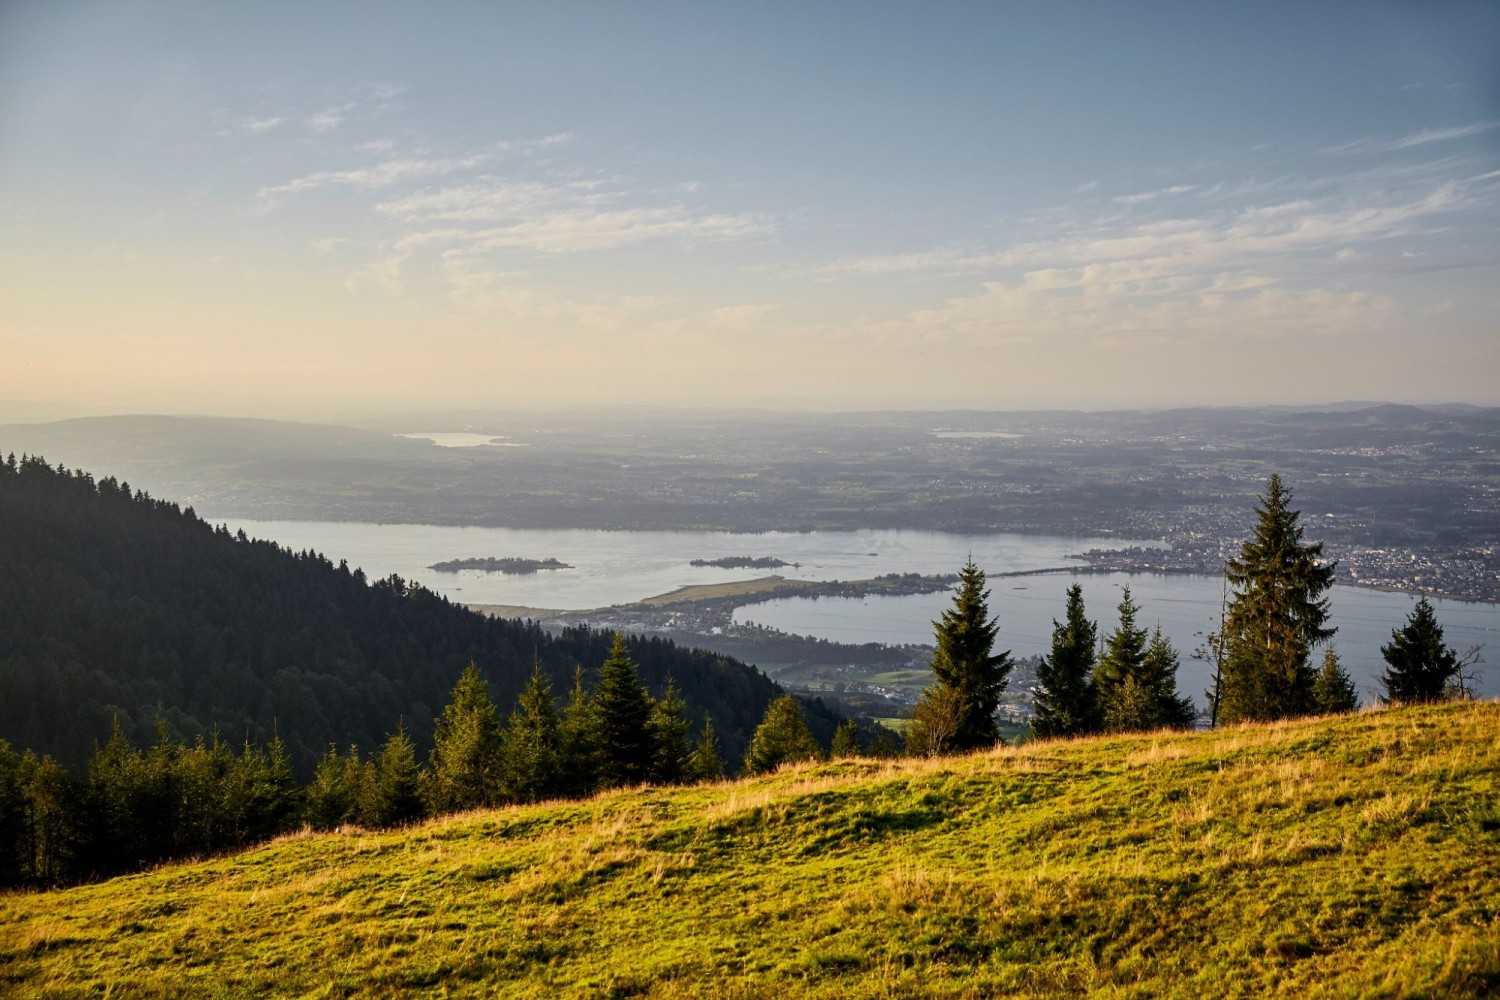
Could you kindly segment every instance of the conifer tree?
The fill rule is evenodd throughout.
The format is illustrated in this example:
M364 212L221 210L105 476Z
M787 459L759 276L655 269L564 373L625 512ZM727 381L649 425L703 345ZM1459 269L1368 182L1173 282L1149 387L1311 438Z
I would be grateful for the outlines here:
M450 702L436 723L426 797L432 814L483 807L497 802L501 742L501 733L495 706L488 693L488 684L472 661L455 684Z
M1118 611L1121 620L1108 638L1097 671L1104 729L1111 732L1146 731L1162 728L1185 728L1192 724L1195 714L1191 699L1177 697L1176 678L1180 663L1178 653L1158 625L1149 633L1136 622L1140 608L1135 603L1129 589L1124 587Z
M1177 651L1158 625L1153 629L1138 678L1149 695L1153 705L1153 715L1149 728L1189 728L1193 723L1197 713L1191 699L1177 696L1176 681L1180 660Z
M871 757L882 758L892 758L902 756L906 751L905 743L901 735L886 725L878 725L874 736L866 750L866 754Z
M128 743L117 715L112 722L110 738L102 749L97 749L88 761L84 804L86 829L83 850L87 857L77 859L82 867L100 874L110 874L129 870L153 858L153 853L146 843L141 824L144 805L139 792L143 776L142 756Z
M995 655L993 648L998 632L998 622L989 615L985 575L971 560L961 569L959 587L951 607L934 624L936 650L931 664L939 688L952 693L952 697L927 699L929 708L934 711L940 708L958 713L952 721L952 750L965 751L990 747L999 741L999 731L995 715L1012 666L1009 651Z
M1410 614L1406 625L1392 632L1392 642L1381 647L1381 653L1388 666L1381 679L1386 693L1384 699L1387 703L1416 703L1438 701L1446 698L1448 685L1459 674L1458 654L1444 643L1444 631L1436 618L1434 609L1424 594Z
M616 633L609 657L602 666L595 696L603 754L600 772L602 784L606 787L630 786L648 780L651 774L653 746L649 724L652 711L651 698L639 679L637 668L631 657L623 634Z
M711 718L706 718L686 767L687 780L694 782L712 782L721 780L724 776L725 766L720 745Z
M416 759L415 746L406 731L403 723L398 724L398 730L388 737L380 752L375 765L375 798L372 821L376 826L389 827L410 824L423 818L425 810L421 794L422 774Z
M689 736L690 724L686 716L687 705L669 676L663 695L653 703L649 724L652 747L651 781L663 784L677 784L687 780L688 763L694 748Z
M349 787L350 768L347 761L336 746L331 745L315 769L313 778L306 791L306 820L316 830L331 830L357 819L356 789ZM354 756L357 764L358 758L356 749Z
M830 753L830 759L843 759L861 756L862 752L858 725L853 718L847 718L836 728L832 741Z
M534 664L532 675L509 719L503 738L503 787L506 797L525 802L531 802L557 795L561 792L563 755L561 723L552 696L550 682L538 664Z
M1137 615L1141 609L1134 602L1129 586L1124 586L1118 608L1119 623L1104 641L1104 648L1096 666L1095 679L1099 710L1107 728L1112 728L1108 721L1111 717L1117 720L1127 717L1119 705L1124 699L1122 690L1127 678L1136 677L1138 685L1144 665L1149 636L1145 628L1137 624ZM1138 700L1142 693L1138 691L1132 698Z
M1033 735L1040 738L1080 735L1098 731L1100 724L1097 691L1094 678L1097 636L1097 625L1086 617L1081 584L1075 583L1068 588L1065 618L1061 623L1055 620L1050 654L1042 660L1037 670L1038 684L1031 730Z
M603 755L603 747L596 699L584 683L582 667L575 667L573 687L561 717L560 727L564 762L561 780L564 794L575 796L588 795L599 787Z
M1217 717L1222 722L1279 719L1314 711L1313 688L1315 677L1309 662L1312 648L1333 636L1335 629L1326 627L1330 607L1323 595L1333 583L1336 565L1322 563L1322 543L1304 543L1299 511L1290 508L1291 492L1284 488L1278 475L1272 474L1257 510L1257 520L1252 537L1243 544L1240 557L1227 562L1226 575L1233 592L1225 626L1225 657L1220 684Z
M31 880L46 885L60 883L72 870L79 835L76 827L78 788L74 777L50 756L38 756L29 750L22 755L18 769L18 778L26 808L21 848L24 875Z
M14 886L20 884L23 872L21 849L26 811L21 785L20 761L5 740L0 739L0 886Z
M783 764L822 759L822 751L808 727L802 708L793 696L785 693L770 703L762 720L753 734L744 763L744 773L750 775L766 773L775 770Z
M1357 710L1359 702L1354 682L1343 669L1334 647L1330 644L1325 649L1322 667L1315 680L1313 694L1316 711L1322 714L1343 714Z

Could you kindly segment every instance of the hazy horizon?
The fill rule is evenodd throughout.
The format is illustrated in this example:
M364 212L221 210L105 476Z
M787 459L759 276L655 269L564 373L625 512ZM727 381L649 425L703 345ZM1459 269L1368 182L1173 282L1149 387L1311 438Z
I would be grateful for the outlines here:
M716 6L210 6L165 0L74 6L19 0L0 9L0 414L166 413L338 420L423 411L566 409L594 404L801 410L1154 409L1193 405L1317 405L1339 400L1500 404L1500 7L1490 4L1149 5Z

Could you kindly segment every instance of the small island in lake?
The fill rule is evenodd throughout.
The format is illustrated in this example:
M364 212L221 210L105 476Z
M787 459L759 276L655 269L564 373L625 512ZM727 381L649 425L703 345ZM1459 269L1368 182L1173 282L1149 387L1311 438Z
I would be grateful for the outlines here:
M554 558L540 559L508 558L473 558L449 560L433 564L427 568L438 572L455 573L464 570L476 570L488 573L499 573L517 575L535 573L542 570L557 570L575 568Z
M694 559L689 564L694 567L712 567L728 569L741 569L745 568L764 569L779 568L797 564L790 563L774 557L762 557L730 556L710 560L700 559Z

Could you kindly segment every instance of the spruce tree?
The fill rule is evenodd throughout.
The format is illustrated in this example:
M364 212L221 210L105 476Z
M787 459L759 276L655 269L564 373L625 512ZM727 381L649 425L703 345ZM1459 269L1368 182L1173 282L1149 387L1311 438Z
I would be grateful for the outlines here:
M533 802L560 794L562 790L563 749L561 723L552 695L550 681L535 663L532 675L508 721L502 740L502 788L506 798L526 802Z
M604 752L596 700L584 683L582 667L576 667L569 699L562 713L560 725L563 755L562 792L567 795L578 796L590 794L599 787Z
M306 821L314 830L333 830L351 820L356 812L353 790L348 787L346 762L337 747L331 745L319 762L305 795Z
M1446 697L1449 683L1455 679L1459 670L1459 660L1455 651L1444 643L1444 630L1437 620L1432 606L1424 594L1410 614L1406 625L1392 632L1392 641L1380 649L1388 667L1381 679L1386 693L1384 699L1387 703L1416 703L1438 701Z
M1316 712L1323 714L1341 714L1356 711L1359 704L1355 683L1343 669L1333 646L1329 645L1325 649L1322 667L1314 683L1313 695Z
M609 657L602 666L595 698L603 754L600 775L604 787L630 786L648 780L651 774L653 746L649 724L652 711L651 698L639 679L636 665L630 656L624 635L616 633Z
M989 614L985 575L971 560L961 569L959 587L951 607L934 624L936 650L931 664L938 686L954 696L929 700L929 705L954 711L952 749L962 752L996 745L1000 737L995 715L1012 666L1009 652L992 653L999 625Z
M436 721L426 797L432 814L478 808L494 804L498 796L501 733L496 708L489 695L487 682L472 661L454 685L450 702Z
M388 737L377 758L375 778L376 789L373 822L380 827L402 826L422 819L426 812L421 794L422 774L416 759L415 746L406 731L403 723L398 724L398 730Z
M1086 617L1081 584L1075 583L1067 589L1067 601L1064 622L1055 621L1050 654L1042 660L1037 670L1038 685L1035 692L1034 713L1031 727L1032 735L1039 738L1071 736L1096 732L1100 727L1097 690L1094 679L1097 636L1097 625Z
M1226 577L1233 591L1226 624L1225 653L1217 716L1220 721L1270 720L1306 714L1315 710L1313 691L1315 675L1309 663L1312 647L1332 637L1335 629L1326 627L1330 607L1322 595L1334 584L1335 564L1322 562L1322 543L1304 543L1299 511L1290 508L1291 492L1284 488L1278 475L1272 474L1257 510L1257 520L1252 537L1243 544L1240 557L1227 562Z
M687 705L669 677L664 692L653 704L649 723L652 748L652 765L650 771L650 781L662 784L678 784L688 779L688 763L694 748L689 736L690 724L686 716Z
M942 685L935 685L923 690L905 731L905 752L916 757L936 757L958 752L957 740L965 709L958 690Z
M1146 651L1139 677L1140 682L1149 694L1153 704L1153 717L1149 728L1190 728L1196 717L1196 711L1190 698L1177 696L1176 681L1180 660L1177 652L1158 624L1153 630Z
M1115 629L1106 637L1103 652L1098 661L1095 673L1095 681L1100 715L1106 729L1115 729L1120 720L1136 717L1139 713L1133 709L1128 713L1120 705L1125 700L1124 687L1127 678L1135 678L1138 686L1145 661L1149 637L1145 628L1137 624L1137 615L1140 609L1133 600L1130 587L1124 586L1118 608L1119 621ZM1132 701L1138 702L1144 695L1143 691L1132 692Z
M832 741L830 752L831 759L843 759L861 756L862 752L858 725L853 718L847 718L836 728Z
M26 805L21 786L20 761L5 740L0 739L0 887L20 885L23 873L22 854L23 833L25 828Z
M706 718L686 767L686 780L693 782L712 782L721 780L724 776L725 766L720 745L711 718Z
M762 720L753 734L744 763L744 771L748 776L773 771L784 764L821 759L823 752L808 727L802 708L792 695L784 694L770 703Z

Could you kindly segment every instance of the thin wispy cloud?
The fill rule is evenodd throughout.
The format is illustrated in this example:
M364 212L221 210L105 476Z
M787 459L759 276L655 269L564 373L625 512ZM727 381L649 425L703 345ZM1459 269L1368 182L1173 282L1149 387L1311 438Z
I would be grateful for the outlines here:
M1112 202L1123 205L1131 205L1142 204L1154 201L1164 196L1181 194L1191 192L1197 189L1197 185L1175 185L1170 187L1147 192L1129 194L1113 197Z
M273 131L283 124L285 117L278 115L251 115L235 114L226 109L214 110L212 117L215 127L215 135L226 136L239 133L261 134Z
M1500 127L1500 121L1483 121L1455 127L1422 130L1398 137L1366 137L1349 142L1325 148L1323 152L1332 154L1361 152L1389 153L1436 143L1469 138Z
M368 166L344 170L319 171L296 178L281 184L262 187L258 193L262 198L303 193L329 187L346 187L362 189L375 189L388 187L402 181L441 176L476 167L489 159L489 154L477 154L472 156L454 159L436 158L414 158L390 160Z
M352 102L340 105L326 108L304 119L304 124L313 131L320 134L324 134L335 131L343 124L349 113L356 107Z

